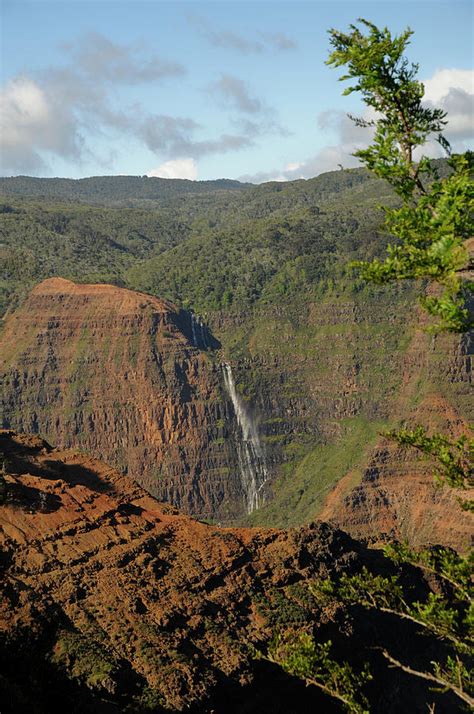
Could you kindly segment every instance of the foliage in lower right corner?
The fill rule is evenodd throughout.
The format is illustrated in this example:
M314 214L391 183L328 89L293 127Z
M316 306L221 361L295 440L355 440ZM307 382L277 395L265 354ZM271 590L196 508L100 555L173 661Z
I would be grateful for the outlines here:
M305 680L307 684L316 686L343 703L348 711L354 714L368 714L368 702L360 689L372 678L367 664L359 671L354 670L347 662L339 662L331 657L332 641L317 643L309 633L299 632L296 636L289 633L276 636L269 649L269 660L278 664L288 673Z

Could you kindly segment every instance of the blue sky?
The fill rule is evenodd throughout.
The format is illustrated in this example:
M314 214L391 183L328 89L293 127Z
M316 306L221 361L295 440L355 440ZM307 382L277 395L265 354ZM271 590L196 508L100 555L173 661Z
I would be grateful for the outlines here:
M344 165L355 165L349 153L368 139L363 131L354 129L345 113L364 111L356 96L342 98L338 72L324 65L328 52L328 27L344 29L360 15L397 33L408 25L415 31L409 55L420 64L420 77L426 81L427 100L448 110L451 120L447 135L458 149L472 144L473 51L471 2L457 1L299 2L226 2L163 2L156 0L130 2L65 0L55 2L6 0L2 4L1 109L2 175L82 176L112 174L149 174L204 179L227 177L258 181L307 177Z

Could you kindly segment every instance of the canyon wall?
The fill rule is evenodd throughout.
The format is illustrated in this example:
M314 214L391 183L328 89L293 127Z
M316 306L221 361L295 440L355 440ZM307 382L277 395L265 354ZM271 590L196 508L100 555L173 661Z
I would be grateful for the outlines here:
M212 334L198 316L151 296L107 285L79 285L56 277L37 285L21 308L8 317L0 340L2 427L37 433L62 447L74 447L111 462L153 494L200 518L268 526L293 526L322 516L362 537L390 533L415 543L440 542L465 548L470 532L469 515L460 511L455 494L434 487L430 465L421 463L413 452L397 449L381 440L380 432L406 419L459 436L472 418L472 339L466 337L429 337L421 328L410 291L375 291L370 295L333 295L297 306L269 306L266 311L249 315L212 315Z
M107 285L80 285L54 277L37 285L21 308L8 318L2 334L0 345L2 422L4 427L40 434L61 447L72 446L105 459L135 479L151 493L195 515L227 520L246 513L247 491L242 483L235 442L240 436L231 401L222 383L222 369L212 356L192 343L205 341L202 330L198 341L191 316L184 312L177 312L171 304L143 294Z
M319 516L335 523L357 536L377 537L382 534L418 545L429 543L441 543L466 550L472 547L473 529L473 515L461 509L459 501L469 498L465 491L438 485L435 478L439 466L431 459L422 457L413 449L400 447L394 442L381 436L370 451L366 466L358 473L348 472L328 496ZM403 361L402 379L393 409L393 419L410 427L420 424L430 433L439 432L454 439L464 436L472 438L474 411L472 364L474 356L474 341L471 333L462 336L445 334L433 336L426 333L426 317L420 313L419 327L414 333Z

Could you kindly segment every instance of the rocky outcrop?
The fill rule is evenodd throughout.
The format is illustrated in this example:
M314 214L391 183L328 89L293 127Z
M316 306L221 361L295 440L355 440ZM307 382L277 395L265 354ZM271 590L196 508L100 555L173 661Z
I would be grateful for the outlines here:
M438 465L432 460L423 458L413 449L402 448L381 436L371 452L361 478L350 472L340 481L329 495L319 517L329 520L358 537L379 537L382 533L415 544L440 543L467 551L471 547L474 533L474 516L460 508L459 500L469 497L462 490L439 486L433 481ZM393 407L393 421L404 422L406 426L423 425L428 433L439 432L456 439L464 435L472 438L471 424L474 420L474 401L472 397L472 364L474 353L474 344L472 333L463 336L447 335L431 336L424 332L425 320L420 315L420 328L414 334L403 361L403 375L397 399Z
M438 639L421 637L409 622L396 622L388 615L383 622L367 613L348 617L339 606L320 607L304 586L309 580L366 565L376 572L393 572L379 551L370 551L340 531L322 523L295 530L221 529L197 522L152 498L134 482L102 463L74 451L55 450L37 436L20 436L10 431L0 433L0 453L7 495L0 506L0 693L3 713L29 714L168 711L293 714L311 711L337 712L340 708L316 689L291 678L270 663L255 661L255 649L263 649L278 628L311 628L322 641L332 639L341 657L359 667L364 658L372 659L371 712L426 712L426 701L434 702L440 714L457 711L448 697L431 693L423 681L387 667L378 651L383 644L400 657L418 646L420 667L437 657ZM415 596L426 591L427 585L415 568L408 568L409 582Z
M211 355L193 345L193 326L190 314L178 311L170 303L139 293L108 285L80 285L57 277L41 283L33 290L24 304L6 322L0 341L0 387L3 427L40 434L63 447L73 446L103 458L135 479L151 493L164 500L177 504L188 513L225 521L246 512L233 435L235 431L235 415L223 388L221 370Z

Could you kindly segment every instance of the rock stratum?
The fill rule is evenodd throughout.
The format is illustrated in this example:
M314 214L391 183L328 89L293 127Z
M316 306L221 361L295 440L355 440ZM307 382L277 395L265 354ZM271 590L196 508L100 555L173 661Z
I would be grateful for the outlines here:
M472 535L472 516L459 510L458 493L433 486L433 464L421 462L414 452L398 449L380 438L377 433L404 420L458 436L469 433L468 424L473 421L472 378L473 341L471 336L427 336L418 315L405 318L400 306L371 300L363 307L345 301L312 303L300 319L275 311L243 338L246 345L243 356L234 360L234 395L248 416L258 411L259 419L242 428L223 367L218 342L193 321L191 314L153 296L109 285L84 285L53 277L35 286L22 306L8 316L0 339L0 397L3 427L39 434L62 448L74 447L104 460L139 482L150 494L175 505L188 514L225 523L246 520L249 500L248 460L255 457L267 498L253 498L260 507L252 514L252 523L268 526L296 526L321 516L359 537L378 537L382 532L418 545L437 542L466 550ZM229 344L243 327L224 319L214 325L215 333ZM256 436L262 443L244 449L243 432Z
M244 500L232 436L234 415L222 387L220 366L203 351L193 346L190 315L179 312L169 303L147 295L109 285L84 285L53 277L35 287L21 308L9 317L0 340L0 375L3 426L27 433L38 433L62 447L76 447L101 458L127 473L155 496L178 505L187 513L226 520L242 513Z
M437 485L434 478L438 465L432 459L421 458L415 450L402 447L382 436L370 451L367 463L361 475L348 472L329 495L319 517L336 523L356 537L373 536L381 532L419 547L429 543L441 543L466 552L472 547L474 534L472 513L460 510L459 499L466 499L466 491ZM426 318L420 315L420 328L415 331L403 361L402 378L397 399L393 405L393 420L412 428L420 423L429 433L440 432L454 439L462 437L472 438L472 425L474 421L474 404L472 384L472 364L474 353L474 342L472 333L461 336L445 335L431 336L425 332Z
M221 529L197 522L160 503L124 475L78 452L54 449L40 438L3 430L0 439L6 494L0 507L0 692L3 713L48 714L67 711L73 714L170 711L299 714L309 711L338 712L339 708L320 691L290 677L269 662L254 659L255 648L261 651L279 628L311 628L321 640L331 639L340 656L357 666L367 656L374 675L370 688L372 712L425 712L427 700L442 714L458 711L450 696L432 693L424 681L387 666L376 648L382 645L398 656L417 651L420 668L439 656L439 640L420 635L410 622L394 621L392 616L355 610L350 618L340 606L321 606L313 601L305 585L309 580L367 566L374 572L389 574L395 572L378 550L371 550L329 525L318 523L297 530ZM404 576L416 596L435 585L410 565Z

